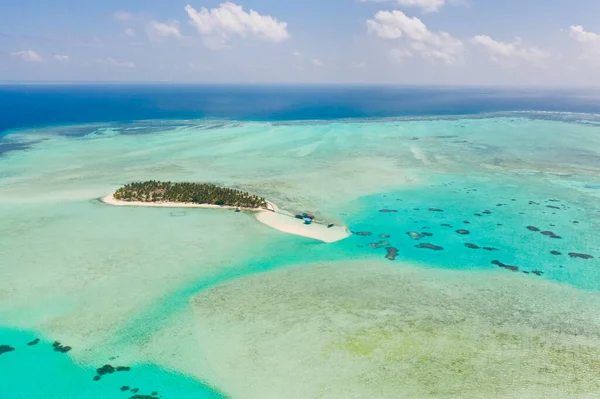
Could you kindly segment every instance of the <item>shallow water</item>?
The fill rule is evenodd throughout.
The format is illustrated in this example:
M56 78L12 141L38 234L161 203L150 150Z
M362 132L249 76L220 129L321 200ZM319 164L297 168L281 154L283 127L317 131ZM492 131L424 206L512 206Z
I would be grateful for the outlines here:
M260 348L270 345L245 332L248 327L229 307L241 300L251 306L251 294L236 294L209 308L227 321L223 325L197 315L197 299L226 283L257 274L256 295L266 299L260 280L262 273L286 267L334 262L332 268L345 268L344 260L381 261L400 269L414 263L449 277L436 283L448 293L460 279L480 273L516 284L510 295L518 295L520 284L545 295L540 318L532 321L535 334L551 340L556 330L535 321L564 317L562 289L596 302L600 284L600 247L597 236L600 226L600 129L594 115L518 113L491 117L411 120L292 122L155 121L56 127L15 131L1 140L10 147L0 155L0 281L0 317L3 327L0 344L24 346L15 330L67 343L74 349L67 354L27 354L22 348L0 355L2 375L19 375L34 362L67 369L74 385L44 389L45 384L22 388L21 397L74 397L82 390L107 397L129 397L118 390L121 379L106 389L92 381L93 371L113 356L133 367L131 384L144 390L157 390L165 397L182 397L178 387L188 387L197 398L218 395L184 376L188 375L233 397L281 397L285 377L273 378L273 384L251 385L252 368L260 364L262 374L290 372L307 377L313 365L310 360L276 371L280 365L290 365L288 340L280 341L262 364ZM247 190L265 197L289 211L311 211L328 220L345 222L357 235L330 245L278 232L257 222L251 214L217 210L111 207L96 200L122 184L143 179L213 182ZM539 375L535 373L514 392L501 391L504 379L487 387L503 397L534 397L550 392L532 387ZM599 392L584 373L581 381L571 384L565 379L552 390L570 398ZM388 398L399 387L387 380L356 386L355 395ZM427 381L417 377L409 393L415 397L457 397L456 386L423 391ZM224 328L232 335L232 348L246 350L259 344L257 355L234 360L222 337L215 343L214 333ZM378 289L376 281L366 286L340 281L339 289L355 292L358 298ZM343 357L349 368L362 368L367 379L379 364ZM553 369L565 366L545 351L536 357L537 367ZM284 301L278 310L291 320L306 312L301 302L288 309ZM286 330L279 313L263 320L265 329ZM504 344L495 343L493 348L468 347L471 356L488 357ZM472 302L456 301L456 313L473 317ZM319 339L318 328L290 338L311 342ZM560 335L561 348L580 344L576 335ZM500 297L488 297L488 309L505 306ZM487 278L476 278L468 290L482 290ZM387 245L399 250L395 261L386 261ZM325 320L338 317L326 306L319 310ZM156 389L148 384L157 374L165 377ZM304 397L317 397L309 378ZM388 301L396 301L394 289L383 290ZM579 321L586 310L573 308L574 316ZM415 248L420 244L431 244L444 249ZM416 240L406 233L431 234ZM328 279L328 290L336 288L336 279ZM384 345L400 345L387 335ZM337 397L350 397L348 391L336 391ZM466 350L449 344L445 351ZM435 300L425 312L436 313ZM435 341L451 342L451 334ZM315 365L322 361L322 353L315 355ZM454 333L464 336L465 324ZM590 255L594 258L573 257L568 254ZM349 334L339 342L354 342ZM10 386L0 393L15 394ZM344 305L352 313L354 301ZM580 359L580 351L568 355ZM479 380L465 379L467 386ZM481 379L493 371L485 369ZM181 374L164 374L167 369Z

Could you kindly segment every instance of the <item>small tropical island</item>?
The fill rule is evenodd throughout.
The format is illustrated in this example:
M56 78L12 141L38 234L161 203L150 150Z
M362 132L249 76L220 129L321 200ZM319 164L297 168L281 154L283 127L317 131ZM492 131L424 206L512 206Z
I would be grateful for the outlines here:
M247 209L268 209L268 204L265 199L240 190L220 187L214 184L202 183L181 183L163 182L151 180L144 182L135 182L127 184L116 191L113 195L114 199L118 201L131 202L154 203L170 203L197 204L212 205L224 207L237 207Z
M350 234L346 226L342 224L336 224L315 219L314 215L304 214L300 217L279 209L276 205L261 197L236 189L220 187L211 183L165 182L150 180L149 181L129 183L118 189L114 193L102 198L102 202L115 206L159 207L182 208L213 208L255 212L258 221L280 231L330 243L346 239Z

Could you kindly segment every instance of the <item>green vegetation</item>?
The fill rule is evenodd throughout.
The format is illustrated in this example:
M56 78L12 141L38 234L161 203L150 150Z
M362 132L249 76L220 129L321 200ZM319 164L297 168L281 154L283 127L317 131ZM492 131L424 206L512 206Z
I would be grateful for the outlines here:
M162 202L207 204L247 208L267 208L267 203L265 199L239 190L219 187L213 184L197 183L183 183L161 182L150 180L152 181L130 183L119 189L114 193L114 198L121 201L131 202L135 201L144 202Z

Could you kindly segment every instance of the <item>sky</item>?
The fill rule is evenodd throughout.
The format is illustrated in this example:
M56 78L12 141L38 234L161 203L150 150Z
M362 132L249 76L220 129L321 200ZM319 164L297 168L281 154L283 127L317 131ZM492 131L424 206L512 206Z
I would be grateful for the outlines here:
M599 86L600 79L600 0L305 0L296 2L281 0L94 0L20 0L3 2L0 8L0 81L97 82L283 83L463 85L558 86Z

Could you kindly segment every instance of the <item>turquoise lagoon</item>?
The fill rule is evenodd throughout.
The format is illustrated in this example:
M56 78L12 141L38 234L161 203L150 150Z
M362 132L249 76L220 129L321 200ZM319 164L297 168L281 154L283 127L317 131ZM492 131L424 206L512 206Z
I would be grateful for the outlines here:
M0 398L132 397L132 390L120 391L123 385L166 398L309 398L387 398L574 397L600 397L600 148L600 120L592 114L508 113L475 117L284 122L255 122L176 120L78 125L16 130L2 138L4 152L0 156L0 344L16 348L0 355ZM97 200L125 182L146 179L213 182L252 191L293 212L307 210L334 222L344 222L355 235L330 245L278 232L257 222L252 214L218 210L110 207ZM94 382L96 369L106 364L130 366L132 371L114 373ZM65 354L51 350L55 340L74 348ZM396 260L386 260L388 246L398 249ZM43 339L37 346L26 345L36 337Z

